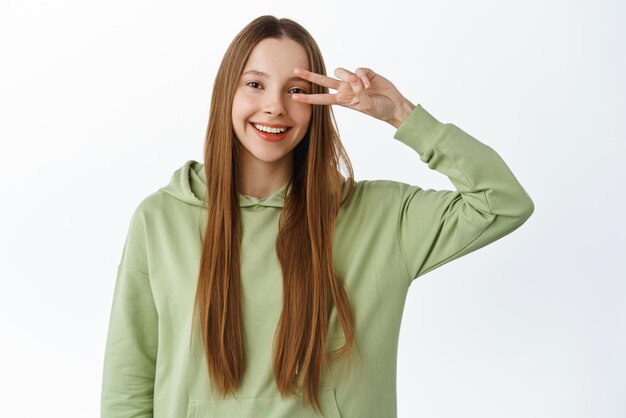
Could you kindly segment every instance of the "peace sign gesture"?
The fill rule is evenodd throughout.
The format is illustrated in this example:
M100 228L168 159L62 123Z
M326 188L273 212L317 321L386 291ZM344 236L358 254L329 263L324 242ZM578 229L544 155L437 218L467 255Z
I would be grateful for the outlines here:
M340 67L334 71L339 80L296 67L294 72L297 76L322 86L337 90L337 94L293 94L292 98L297 101L319 105L331 105L335 104L356 110L391 124L397 128L415 106L403 96L390 81L368 68L357 68L354 73Z

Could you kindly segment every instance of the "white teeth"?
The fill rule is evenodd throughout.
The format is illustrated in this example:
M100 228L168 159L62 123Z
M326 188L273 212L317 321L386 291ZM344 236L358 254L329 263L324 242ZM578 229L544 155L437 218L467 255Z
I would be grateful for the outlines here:
M275 128L267 127L262 125L256 124L253 126L259 130L270 133L281 133L286 131L288 129L286 128Z

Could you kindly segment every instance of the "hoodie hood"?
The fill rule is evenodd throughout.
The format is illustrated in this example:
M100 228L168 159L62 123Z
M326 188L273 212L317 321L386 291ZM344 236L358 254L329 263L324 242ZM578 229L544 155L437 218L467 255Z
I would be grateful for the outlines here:
M188 160L183 166L176 170L171 177L169 184L158 189L179 200L192 205L207 208L206 189L206 179L204 169L204 164L198 162L194 160ZM238 193L239 207L245 207L259 205L269 207L283 207L285 198L290 190L289 183L286 183L269 196L259 199L253 196L245 195ZM346 195L347 185L346 178L342 174L343 194Z
M169 184L158 189L179 200L192 205L202 207L207 207L206 190L206 179L204 171L204 164L198 162L194 160L188 160L184 165L175 171L171 177ZM240 194L238 192L239 204L240 207L259 205L271 207L283 207L285 197L288 190L288 182L271 195L261 199L251 196Z

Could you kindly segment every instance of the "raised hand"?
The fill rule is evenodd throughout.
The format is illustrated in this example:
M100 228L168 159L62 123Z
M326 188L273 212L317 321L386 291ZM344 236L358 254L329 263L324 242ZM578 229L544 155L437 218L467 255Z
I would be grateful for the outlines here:
M318 105L330 105L334 104L353 109L391 124L397 127L414 107L412 103L405 98L389 80L367 68L357 68L354 73L340 67L335 70L335 74L340 80L296 67L294 70L294 74L313 83L336 90L336 94L292 94L292 98L297 101Z

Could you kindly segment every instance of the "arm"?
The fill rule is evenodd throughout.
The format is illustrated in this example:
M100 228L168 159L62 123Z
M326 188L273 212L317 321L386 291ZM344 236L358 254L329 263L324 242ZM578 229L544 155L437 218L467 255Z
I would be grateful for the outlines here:
M368 68L358 67L354 73L340 67L334 71L339 80L299 68L294 69L295 74L319 85L337 90L337 94L295 94L291 96L296 101L320 105L340 105L363 113L391 124L398 129L393 137L414 149L428 166L448 176L458 191L422 190L419 186L404 184L397 213L397 230L398 242L410 282L415 278L498 239L518 228L528 219L534 210L534 204L500 156L492 149L451 123L441 123L419 105L413 106L388 79Z
M121 261L118 267L111 312L104 361L101 401L101 418L153 417L153 394L158 334L158 316L152 294L149 277L145 271L145 239L140 215L134 214L125 244Z
M410 281L446 263L478 249L503 237L519 227L530 217L534 210L534 204L501 157L491 148L452 124L439 122L421 106L404 103L390 123L398 128L393 137L416 151L420 157L430 168L447 175L457 190L424 190L414 185L405 184L399 205L397 216L397 229L399 244Z

